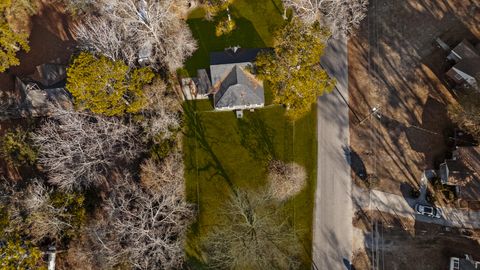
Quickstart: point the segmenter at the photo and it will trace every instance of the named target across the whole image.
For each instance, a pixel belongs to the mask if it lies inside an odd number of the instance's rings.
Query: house
[[[465,258],[451,257],[450,260],[450,265],[449,270],[475,270],[480,269],[480,262],[476,261],[474,261],[472,257],[469,255],[465,255]]]
[[[55,107],[60,107],[65,109],[73,107],[71,96],[65,89],[66,70],[64,66],[53,64],[45,64],[43,65],[37,66],[35,73],[33,75],[22,78],[16,77],[15,82],[15,89],[20,95],[20,100],[18,101],[17,110],[21,117],[30,116],[36,117],[39,116],[45,116],[51,114]]]
[[[264,107],[265,99],[263,83],[255,75],[254,61],[258,54],[267,49],[248,49],[235,47],[226,49],[223,51],[210,53],[210,66],[209,70],[203,69],[197,70],[197,77],[182,79],[182,89],[186,99],[201,99],[211,97],[213,101],[214,109],[218,111],[235,111],[238,117],[242,117],[242,111],[246,109],[252,109]]]
[[[450,156],[441,163],[436,174],[443,185],[454,186],[456,195],[460,202],[467,204],[471,207],[479,207],[480,200],[478,197],[478,193],[480,189],[480,147],[478,143],[471,135],[459,130],[454,131],[452,150],[449,154]]]
[[[253,49],[234,48],[219,52],[214,52],[210,54],[210,71],[212,83],[212,90],[214,106],[215,110],[223,111],[226,110],[239,110],[259,108],[264,106],[265,101],[263,83],[256,78],[253,72],[254,68],[253,62],[258,54],[263,49]]]
[[[462,88],[467,89],[472,89],[480,92],[480,43],[476,49],[471,43],[466,40],[464,40],[456,46],[450,53],[447,57],[447,59],[456,63],[445,74],[458,85]]]

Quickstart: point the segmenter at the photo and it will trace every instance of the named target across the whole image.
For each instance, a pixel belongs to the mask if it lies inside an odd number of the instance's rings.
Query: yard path
[[[318,99],[317,110],[318,118],[317,122],[318,156],[317,179],[313,226],[313,248],[312,253],[313,269],[345,270],[350,268],[353,240],[353,228],[352,224],[353,210],[351,195],[352,184],[349,165],[345,157],[345,149],[348,149],[349,139],[348,91],[347,87],[348,73],[346,40],[330,40],[321,61],[322,65],[327,71],[329,75],[337,80],[337,87],[333,93],[322,96]]]
[[[473,229],[480,229],[480,211],[472,211],[463,209],[451,208],[441,208],[443,214],[443,218],[437,219],[415,214],[414,207],[418,200],[414,198],[405,198],[402,196],[395,194],[388,193],[377,190],[368,191],[354,186],[353,191],[353,196],[356,207],[366,210],[378,211],[388,213],[402,217],[412,218],[419,222],[430,223],[446,226]]]

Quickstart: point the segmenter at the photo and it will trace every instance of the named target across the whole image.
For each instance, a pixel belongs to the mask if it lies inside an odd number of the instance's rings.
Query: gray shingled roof
[[[216,108],[240,106],[245,106],[257,104],[264,104],[264,92],[263,85],[244,69],[246,65],[226,64],[213,70],[224,72],[222,75],[212,72],[212,79],[215,80],[214,87],[215,92],[214,97],[214,103]]]
[[[465,59],[478,57],[480,56],[479,53],[472,44],[468,41],[464,39],[464,40],[457,45],[453,50],[461,59]]]
[[[223,51],[210,53],[210,73],[214,97],[214,102],[215,108],[255,105],[256,104],[264,104],[265,101],[264,94],[263,84],[255,78],[256,77],[246,70],[247,67],[252,67],[255,60],[259,52],[264,51],[269,49],[263,49],[255,48],[253,49],[239,48],[234,51],[230,49]]]
[[[474,77],[478,84],[479,82],[480,84],[480,57],[476,57],[474,58],[470,58],[462,60],[453,67],[455,68],[473,77]]]

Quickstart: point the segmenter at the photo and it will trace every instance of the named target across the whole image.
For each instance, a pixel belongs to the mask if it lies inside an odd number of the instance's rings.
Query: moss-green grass
[[[282,15],[282,8],[280,0],[235,0],[230,7],[231,15],[236,24],[236,29],[228,34],[217,37],[215,33],[217,22],[227,17],[225,12],[218,14],[212,21],[208,21],[203,18],[204,11],[200,9],[195,10],[191,13],[187,22],[194,36],[198,42],[198,49],[186,63],[185,67],[190,76],[196,76],[196,69],[209,68],[209,53],[213,51],[221,51],[226,48],[239,45],[244,48],[254,48],[271,47],[273,42],[272,34],[284,23]]]
[[[216,112],[194,111],[195,103],[190,103],[186,111],[188,125],[184,142],[184,150],[185,156],[187,192],[188,199],[199,206],[198,220],[192,227],[187,244],[187,252],[191,259],[190,262],[196,261],[200,263],[202,259],[199,245],[202,237],[208,233],[212,225],[218,224],[220,218],[217,214],[217,209],[228,197],[231,193],[231,187],[250,189],[258,189],[266,186],[266,164],[270,156],[286,161],[294,161],[306,167],[309,176],[306,188],[285,205],[285,209],[296,228],[300,230],[300,238],[305,248],[304,257],[304,268],[310,268],[311,238],[312,233],[311,229],[316,175],[316,115],[314,110],[304,118],[292,124],[284,116],[285,110],[280,106],[271,106],[251,112],[244,112],[244,119],[236,119],[234,112]]]

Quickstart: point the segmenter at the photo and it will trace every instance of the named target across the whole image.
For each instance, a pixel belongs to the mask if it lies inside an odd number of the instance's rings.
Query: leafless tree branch
[[[84,24],[77,29],[76,35],[84,47],[98,53],[106,55],[116,60],[123,59],[131,66],[136,65],[140,54],[145,53],[149,58],[150,66],[155,68],[159,65],[173,71],[182,66],[187,57],[191,55],[197,47],[196,42],[185,22],[178,13],[178,3],[174,0],[102,0],[97,4],[101,11],[99,16],[91,15],[86,18]]]
[[[299,17],[307,24],[311,24],[317,21],[328,26],[330,29],[334,37],[345,36],[351,36],[360,25],[360,22],[365,18],[368,5],[368,0],[283,0],[285,7],[292,8]]]
[[[273,197],[279,200],[285,200],[297,194],[305,187],[306,183],[307,175],[306,171],[304,167],[296,163],[287,163],[277,160],[272,160],[269,165],[269,172],[268,176],[270,192],[271,192]]]
[[[207,256],[209,266],[216,269],[297,269],[300,264],[300,256],[301,248],[295,231],[286,219],[279,206],[273,201],[270,192],[256,192],[238,191],[236,195],[232,195],[222,208],[220,217],[224,222],[217,225],[214,230],[204,241],[204,246]]]
[[[119,263],[126,263],[137,269],[180,269],[184,262],[184,252],[183,245],[187,227],[193,216],[192,206],[186,203],[183,193],[183,183],[182,172],[173,172],[165,163],[156,165],[160,170],[156,172],[149,171],[151,167],[147,169],[143,166],[143,177],[159,177],[158,182],[154,189],[144,188],[135,183],[127,176],[119,182],[106,202],[106,212],[110,214],[104,226],[97,226],[93,231],[102,254],[106,259],[106,265],[113,267]],[[176,156],[170,162],[182,162]],[[183,166],[178,164],[173,167]],[[167,177],[173,174],[172,178]]]
[[[115,118],[106,118],[81,112],[58,109],[52,118],[46,121],[40,129],[33,134],[32,138],[39,151],[38,161],[48,172],[50,182],[63,190],[81,189],[93,185],[98,185],[102,183],[110,168],[122,161],[135,159],[143,149],[138,137],[139,132],[137,127],[129,123],[125,123]]]

